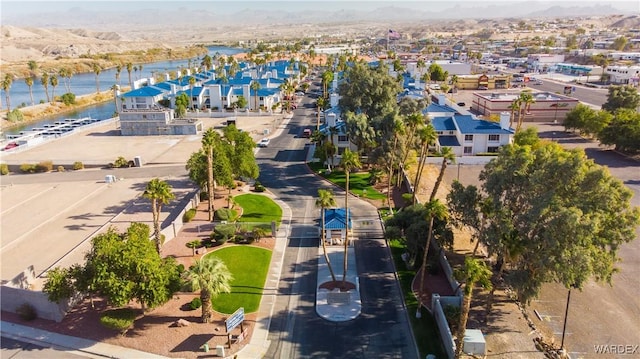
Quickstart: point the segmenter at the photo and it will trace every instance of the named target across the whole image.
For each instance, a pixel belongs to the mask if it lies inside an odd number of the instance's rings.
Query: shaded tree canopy
[[[482,192],[475,192],[468,186],[454,186],[448,197],[451,212],[466,225],[474,226],[480,240],[498,261],[509,261],[506,280],[516,291],[521,300],[528,302],[538,295],[542,283],[557,282],[567,287],[582,288],[589,279],[610,283],[618,260],[617,253],[621,245],[635,239],[635,231],[640,221],[640,211],[629,203],[633,193],[622,182],[611,176],[607,169],[587,158],[583,150],[564,150],[555,142],[536,147],[515,145],[503,146],[498,157],[490,162],[481,173]]]

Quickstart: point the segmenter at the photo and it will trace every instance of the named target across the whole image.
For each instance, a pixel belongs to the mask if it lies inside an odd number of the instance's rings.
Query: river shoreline
[[[111,91],[104,91],[99,93],[95,93],[79,96],[76,101],[79,102],[75,105],[67,106],[60,102],[39,104],[32,106],[23,107],[18,109],[24,114],[24,121],[14,122],[7,121],[7,110],[3,110],[0,114],[2,119],[0,128],[4,131],[36,122],[44,120],[49,117],[73,112],[73,111],[85,109],[89,107],[106,103],[114,100]]]

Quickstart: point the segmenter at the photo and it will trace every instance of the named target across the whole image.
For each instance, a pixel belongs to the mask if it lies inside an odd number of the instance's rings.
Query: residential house
[[[444,95],[439,95],[437,103],[430,104],[424,112],[430,118],[438,137],[436,144],[436,151],[443,147],[450,147],[456,156],[471,156],[483,153],[495,153],[502,146],[512,143],[515,131],[509,127],[510,113],[502,113],[499,123],[484,120],[448,105]]]

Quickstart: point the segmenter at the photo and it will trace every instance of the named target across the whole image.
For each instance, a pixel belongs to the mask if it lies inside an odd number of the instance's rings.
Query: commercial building
[[[525,118],[525,122],[544,122],[549,121],[558,122],[562,122],[567,114],[576,107],[579,102],[577,99],[562,95],[548,92],[532,92],[534,100]],[[473,94],[473,100],[471,108],[487,118],[499,116],[503,112],[511,113],[511,105],[519,96],[522,91],[511,91],[507,92],[477,92]]]

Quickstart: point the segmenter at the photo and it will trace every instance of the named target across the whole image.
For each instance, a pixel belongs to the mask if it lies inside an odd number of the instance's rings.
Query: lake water
[[[19,132],[68,118],[78,118],[91,117],[97,119],[105,119],[113,117],[115,112],[115,105],[113,101],[68,113],[44,118],[40,121],[30,123],[23,126],[18,126],[5,130],[4,134],[15,134]],[[187,68],[189,59],[157,62],[142,65],[142,71],[132,72],[132,81],[142,78],[151,77],[153,72],[166,72],[178,70],[181,66]],[[89,94],[96,92],[96,78],[95,73],[78,73],[71,78],[71,92],[78,96]],[[31,105],[29,90],[23,79],[15,79],[10,89],[11,109],[17,108],[22,104]],[[98,77],[101,91],[111,88],[116,82],[116,68],[101,71]],[[209,48],[210,57],[218,53],[224,55],[232,55],[246,51],[245,49],[213,46]],[[41,100],[46,101],[46,95],[38,77],[32,87],[34,101],[37,105]],[[56,97],[67,92],[63,78],[59,78],[59,84],[56,88]],[[120,75],[120,83],[125,86],[129,84],[128,72],[124,68]],[[3,106],[6,106],[4,92],[2,92]],[[201,62],[197,59],[192,59],[192,62]],[[51,95],[51,85],[48,91]]]

